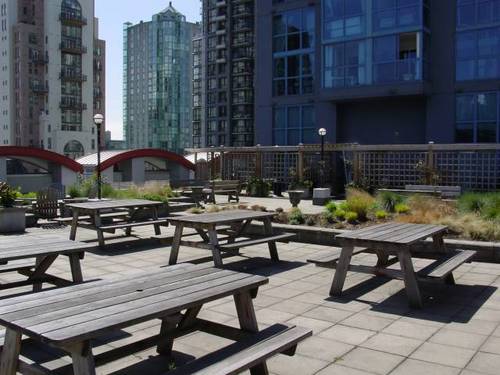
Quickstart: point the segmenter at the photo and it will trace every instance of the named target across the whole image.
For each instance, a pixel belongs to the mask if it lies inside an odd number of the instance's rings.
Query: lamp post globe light
[[[324,128],[320,128],[318,131],[319,136],[320,134],[321,140],[321,161],[324,161],[324,140],[327,133],[327,130]]]
[[[93,119],[97,129],[97,188],[98,198],[100,201],[102,197],[101,194],[101,178],[100,163],[101,137],[101,125],[103,124],[104,120],[104,116],[101,114],[96,114]]]

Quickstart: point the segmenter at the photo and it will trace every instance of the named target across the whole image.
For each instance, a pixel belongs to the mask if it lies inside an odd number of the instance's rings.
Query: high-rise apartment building
[[[94,39],[98,39],[94,32],[94,0],[0,0],[0,144],[37,147],[48,149],[74,158],[96,151],[96,137],[93,121],[94,83]]]
[[[151,22],[141,22],[135,25],[127,22],[124,27],[124,133],[128,148],[156,148],[179,152],[192,145],[192,39],[198,25],[187,22],[185,17],[170,4],[166,9],[153,16]]]
[[[194,103],[193,142],[195,146],[254,146],[254,21],[255,17],[254,0],[202,0],[203,35],[193,42],[197,45],[201,68],[195,67],[196,72],[202,68],[202,79],[195,81],[195,85],[199,85],[199,91],[194,93]]]
[[[102,114],[106,119],[106,42],[98,38],[99,34],[99,22],[96,17],[94,20],[94,74],[93,78],[94,86],[94,98],[93,102],[94,114]],[[105,148],[106,142],[105,122],[101,126],[101,148]]]
[[[318,128],[327,128],[329,142],[358,142],[363,144],[422,143],[433,141],[439,143],[500,142],[500,0],[256,0],[256,143],[290,145],[319,142]]]

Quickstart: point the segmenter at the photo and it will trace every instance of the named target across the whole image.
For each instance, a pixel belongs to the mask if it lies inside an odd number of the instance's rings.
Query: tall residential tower
[[[158,148],[181,153],[185,147],[192,145],[192,37],[198,25],[187,22],[185,17],[170,4],[166,9],[152,17],[152,21],[137,24],[125,23],[124,31],[124,133],[128,148]]]
[[[98,38],[94,33],[94,0],[1,0],[0,8],[0,144],[45,148],[74,158],[94,152],[96,148],[96,136],[93,122],[94,84],[94,40]]]
[[[195,41],[201,62],[202,78],[199,82],[195,81],[199,91],[194,93],[194,103],[193,142],[195,146],[254,146],[254,0],[202,0],[203,35]]]

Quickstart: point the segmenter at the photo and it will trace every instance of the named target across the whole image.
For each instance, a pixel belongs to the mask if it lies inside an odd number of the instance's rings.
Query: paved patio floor
[[[255,302],[258,321],[261,328],[281,321],[313,329],[314,336],[301,344],[295,357],[276,356],[267,363],[272,374],[306,375],[310,374],[335,375],[391,374],[396,375],[424,374],[429,375],[471,375],[500,373],[500,265],[475,263],[464,265],[455,272],[457,286],[440,286],[432,285],[424,287],[426,297],[425,306],[421,311],[409,310],[402,282],[350,273],[346,282],[347,291],[341,299],[329,298],[328,293],[334,270],[315,267],[306,263],[307,257],[329,249],[317,245],[292,243],[277,245],[282,260],[279,264],[270,262],[265,244],[242,250],[242,256],[226,258],[225,262],[231,269],[268,276],[270,280],[269,284],[261,288]],[[110,246],[107,250],[87,253],[82,265],[86,280],[112,277],[118,275],[133,277],[133,273],[156,270],[167,265],[170,246],[154,245],[152,229],[145,228],[134,231],[136,238],[108,237]],[[153,346],[103,365],[98,368],[98,374],[164,374],[172,364],[157,354]],[[178,365],[226,345],[228,341],[202,333],[194,333],[174,341],[175,364]],[[95,342],[95,354],[122,347],[137,340],[158,334],[160,326],[158,319],[125,329]],[[71,373],[70,358],[53,350],[41,349],[33,343],[23,345],[23,356],[59,373]],[[234,326],[238,325],[234,302],[229,298],[205,305],[200,313],[201,317]],[[200,250],[182,247],[180,253],[180,262],[208,262],[207,253]],[[24,236],[69,236],[69,229],[56,227],[30,229]],[[69,277],[69,266],[66,259],[59,259],[52,271],[63,277]],[[79,230],[78,240],[95,241],[95,232]],[[370,254],[356,257],[361,263],[372,264],[376,260]],[[30,290],[27,287],[2,292],[2,296]],[[172,228],[164,228],[163,235],[166,244],[172,233]],[[2,273],[0,280],[4,282],[18,277]],[[421,267],[425,262],[417,261]]]

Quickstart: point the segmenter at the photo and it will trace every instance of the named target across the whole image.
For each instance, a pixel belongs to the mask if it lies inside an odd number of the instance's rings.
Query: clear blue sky
[[[142,20],[147,21],[151,20],[152,15],[159,12],[168,6],[169,0],[95,0],[96,6],[95,14],[99,18],[100,38],[106,40],[107,65],[106,76],[106,129],[112,131],[112,139],[122,139],[122,99],[123,47],[123,23],[128,22],[136,23]],[[172,0],[173,7],[186,16],[188,21],[195,22],[200,20],[200,0]]]

